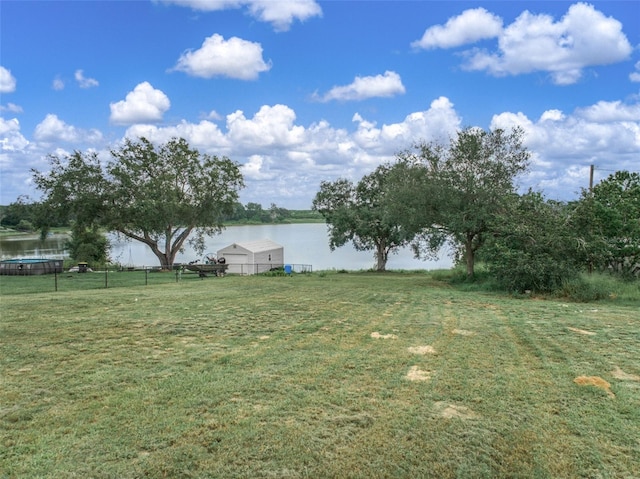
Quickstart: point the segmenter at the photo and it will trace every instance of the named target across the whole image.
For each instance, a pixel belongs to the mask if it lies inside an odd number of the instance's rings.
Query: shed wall
[[[217,251],[218,258],[224,257],[228,265],[229,263],[228,273],[245,274],[254,274],[264,272],[276,267],[282,267],[284,263],[284,248],[281,246],[267,240],[252,242],[240,244],[233,244],[221,249]],[[270,243],[274,248],[265,248],[265,242]],[[260,248],[256,251],[250,250],[253,247]]]

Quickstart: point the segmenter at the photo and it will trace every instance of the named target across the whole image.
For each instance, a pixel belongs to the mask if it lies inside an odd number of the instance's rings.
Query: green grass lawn
[[[19,294],[2,293],[0,331],[0,477],[15,478],[287,478],[464,478],[468,477],[549,478],[635,478],[640,477],[640,305],[605,303],[582,304],[509,297],[479,292],[463,292],[440,283],[427,274],[328,273],[287,277],[225,277],[118,288]]]

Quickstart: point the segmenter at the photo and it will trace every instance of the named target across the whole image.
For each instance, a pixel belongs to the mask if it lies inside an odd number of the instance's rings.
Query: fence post
[[[108,269],[105,264],[105,289],[109,288],[108,287]]]
[[[148,269],[149,268],[145,267],[145,286],[149,285],[148,284]]]
[[[54,270],[54,274],[55,292],[59,291],[58,290],[58,277],[57,270]]]

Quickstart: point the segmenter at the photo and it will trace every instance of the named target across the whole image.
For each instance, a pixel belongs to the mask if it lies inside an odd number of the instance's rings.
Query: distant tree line
[[[38,205],[32,202],[27,195],[20,195],[16,201],[6,206],[0,206],[0,226],[6,228],[21,232],[32,232],[36,230],[36,225],[38,221]],[[59,226],[68,226],[68,221],[67,223]]]
[[[282,223],[312,221],[323,221],[323,217],[317,212],[313,210],[290,210],[276,205],[272,202],[268,209],[263,209],[262,205],[251,201],[245,205],[237,201],[231,214],[225,215],[223,219],[225,223],[261,224],[270,223]],[[0,206],[0,226],[9,229],[21,232],[33,232],[38,231],[40,222],[38,218],[40,213],[39,204],[30,200],[28,196],[22,195],[14,202],[6,206]],[[74,221],[72,217],[61,217],[49,222],[49,228],[70,228]]]
[[[308,221],[320,221],[323,219],[320,214],[312,210],[290,210],[271,203],[268,209],[263,209],[262,205],[254,202],[250,202],[245,205],[238,202],[235,205],[233,213],[225,218],[225,222],[232,223],[255,224],[284,223]]]

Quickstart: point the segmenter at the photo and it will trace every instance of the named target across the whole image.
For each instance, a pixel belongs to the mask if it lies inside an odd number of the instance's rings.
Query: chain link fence
[[[80,264],[68,269],[46,274],[36,274],[32,271],[26,269],[17,271],[13,274],[0,274],[0,295],[54,292],[116,288],[138,287],[152,285],[185,283],[192,281],[201,281],[206,279],[221,280],[228,274],[242,275],[259,274],[271,276],[283,276],[302,273],[312,273],[311,265],[294,264],[280,265],[233,265],[241,267],[238,272],[230,271],[223,273],[193,270],[189,270],[186,265],[174,265],[170,268],[162,268],[158,266],[135,266],[104,265],[100,266]]]

